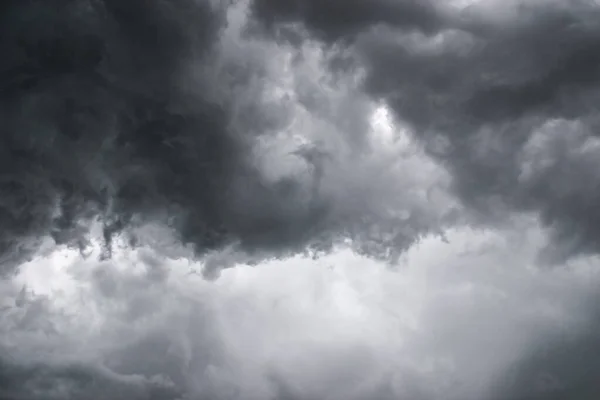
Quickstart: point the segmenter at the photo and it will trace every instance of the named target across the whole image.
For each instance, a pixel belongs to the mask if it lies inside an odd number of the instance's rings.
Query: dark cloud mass
[[[103,218],[106,240],[138,217],[147,218],[169,207],[180,207],[185,210],[174,224],[185,240],[197,240],[199,246],[214,246],[225,239],[218,231],[218,197],[238,158],[236,142],[226,134],[226,118],[219,109],[200,98],[188,99],[179,80],[185,63],[196,57],[206,58],[222,24],[222,15],[205,1],[148,2],[135,1],[61,1],[57,2],[25,1],[3,1],[1,45],[2,97],[1,175],[2,195],[0,241],[3,255],[28,252],[24,244],[50,232],[56,243],[83,246],[89,221],[99,215]]]
[[[187,75],[191,65],[200,70],[215,59],[214,45],[225,23],[224,10],[205,1],[144,2],[135,1],[62,1],[58,2],[24,1],[3,2],[1,15],[2,131],[0,183],[2,193],[0,243],[4,271],[35,250],[40,237],[50,233],[57,243],[85,247],[90,220],[100,217],[109,254],[113,236],[133,225],[158,220],[169,224],[183,243],[192,244],[198,254],[239,241],[248,249],[264,247],[277,250],[305,242],[305,235],[314,226],[319,214],[289,216],[283,207],[295,193],[295,184],[291,181],[268,185],[257,172],[249,157],[248,139],[231,130],[231,111],[227,105],[211,99],[210,95],[219,85],[195,73],[193,78]],[[245,214],[244,207],[263,209],[262,214]],[[238,203],[243,196],[255,198],[254,205]]]
[[[154,379],[147,379],[141,376],[120,376],[108,370],[100,368],[93,368],[87,365],[76,364],[70,365],[11,365],[7,363],[0,366],[0,395],[3,399],[20,400],[44,400],[75,399],[84,398],[92,400],[109,399],[147,399],[158,400],[177,399],[181,394],[175,389],[173,384],[158,377]]]
[[[252,60],[243,48],[236,53],[227,47],[224,31],[235,25],[225,3],[200,0],[154,1],[92,1],[74,0],[51,3],[31,0],[3,2],[0,50],[2,133],[0,151],[0,250],[3,271],[9,271],[34,253],[48,234],[57,243],[86,249],[90,228],[98,219],[104,226],[105,256],[110,256],[114,236],[128,233],[134,246],[140,240],[133,236],[133,228],[156,222],[169,226],[183,246],[191,246],[198,257],[230,246],[259,258],[303,251],[309,247],[326,250],[346,236],[355,240],[358,249],[375,248],[364,227],[377,230],[386,217],[369,211],[366,220],[360,192],[343,195],[357,204],[345,208],[320,189],[324,169],[302,153],[288,153],[313,169],[311,177],[283,176],[268,179],[253,153],[259,140],[290,119],[274,106],[261,104],[261,97],[266,91],[266,60]],[[414,233],[398,233],[396,227],[385,227],[389,239],[371,253],[385,257],[394,247],[404,247],[415,240]],[[416,231],[421,232],[434,221],[421,218]],[[426,10],[415,6],[414,15],[428,15]]]
[[[503,400],[524,399],[597,399],[599,362],[589,360],[598,350],[597,276],[580,266],[600,255],[600,101],[600,3],[591,0],[368,0],[6,0],[0,2],[0,355],[0,399],[244,399]],[[168,251],[185,253],[207,278],[236,263],[312,262],[295,256],[337,254],[351,267],[306,267],[293,276],[280,265],[263,274],[235,268],[218,283],[198,282]],[[99,257],[63,263],[67,268],[31,273],[32,265],[66,247]],[[361,268],[376,259],[398,264],[402,256],[425,269],[390,270]],[[51,273],[61,276],[60,289],[38,299],[16,283],[51,287]],[[337,252],[340,244],[352,246],[354,260]],[[123,242],[134,256],[115,259]],[[540,263],[578,267],[537,270]],[[527,231],[531,216],[545,229]],[[450,233],[452,245],[435,236]],[[452,272],[436,266],[449,263]],[[94,251],[98,235],[102,249]]]
[[[253,11],[255,16],[265,22],[271,28],[275,28],[279,24],[301,21],[322,39],[329,41],[352,38],[361,29],[365,29],[372,25],[390,25],[427,32],[435,32],[446,24],[444,16],[429,0],[421,1],[411,1],[377,0],[369,2],[361,0],[352,0],[346,1],[340,0],[324,1],[312,0],[258,0],[253,2]]]
[[[451,9],[447,4],[409,1],[369,2],[353,1],[345,7],[335,1],[305,2],[305,8],[284,6],[293,2],[256,0],[257,17],[267,21],[296,19],[317,37],[333,37],[339,41],[350,38],[357,62],[367,70],[363,88],[375,98],[386,100],[399,119],[413,126],[415,135],[425,143],[430,153],[447,166],[453,175],[455,189],[465,203],[485,217],[501,217],[506,210],[531,211],[539,212],[543,220],[556,231],[557,248],[549,259],[562,258],[575,253],[596,253],[599,248],[598,213],[595,205],[599,197],[596,167],[592,161],[599,156],[594,146],[597,139],[600,28],[599,22],[600,8],[594,1],[544,2],[478,2],[467,7]],[[446,15],[444,23],[431,24],[424,15]],[[529,166],[532,157],[546,157],[546,163]],[[411,18],[409,23],[401,18],[395,18],[391,9]],[[345,13],[353,16],[342,26],[340,20]],[[345,9],[343,14],[330,12],[337,7]]]

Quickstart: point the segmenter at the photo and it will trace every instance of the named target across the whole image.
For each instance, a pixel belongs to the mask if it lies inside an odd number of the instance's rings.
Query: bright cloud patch
[[[25,361],[47,363],[84,362],[91,369],[107,368],[116,380],[126,382],[134,374],[145,382],[165,382],[166,386],[201,397],[262,399],[280,396],[303,399],[427,398],[474,399],[492,395],[494,389],[508,391],[506,376],[523,362],[528,349],[534,354],[541,343],[553,343],[554,335],[577,335],[588,322],[599,278],[594,259],[582,260],[568,268],[542,272],[534,266],[536,245],[544,242],[539,229],[526,223],[519,232],[457,230],[448,232],[446,239],[430,236],[412,247],[394,270],[342,249],[316,260],[301,257],[250,267],[241,265],[224,272],[219,280],[210,283],[190,271],[202,268],[184,261],[155,259],[149,250],[118,252],[112,261],[81,261],[73,251],[60,251],[27,264],[13,282],[14,292],[24,285],[14,305],[4,311],[2,348]],[[522,384],[535,388],[538,379],[553,379],[562,384],[550,365],[535,365],[523,372],[529,381]],[[567,342],[557,342],[559,354]]]

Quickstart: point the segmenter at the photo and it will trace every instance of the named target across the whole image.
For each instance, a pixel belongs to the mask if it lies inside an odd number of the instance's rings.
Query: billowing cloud
[[[168,2],[70,1],[51,6],[37,1],[5,2],[2,17],[2,109],[1,224],[0,235],[3,271],[9,271],[36,252],[49,235],[57,243],[86,249],[94,221],[101,220],[106,246],[105,256],[110,256],[112,239],[119,234],[129,235],[133,246],[141,240],[132,233],[141,226],[158,223],[170,228],[183,246],[190,246],[196,256],[231,248],[255,259],[330,247],[340,241],[352,239],[358,248],[389,259],[428,230],[437,227],[446,211],[425,210],[408,191],[407,182],[398,183],[391,172],[405,161],[371,151],[371,117],[377,106],[357,90],[354,77],[334,77],[323,68],[330,55],[318,46],[287,47],[245,37],[246,7],[242,3],[228,8],[224,3],[190,0]],[[393,214],[412,214],[412,222]]]
[[[595,1],[287,0],[214,1],[210,0],[63,0],[56,2],[25,0],[0,4],[0,308],[0,397],[13,399],[344,400],[485,400],[597,398],[598,306],[598,177],[597,97],[600,6]],[[539,264],[554,263],[561,268],[541,269]]]
[[[209,188],[231,173],[227,160],[236,159],[236,143],[225,134],[226,121],[219,109],[198,98],[186,99],[182,70],[187,59],[206,57],[222,23],[222,16],[206,2],[184,1],[170,3],[67,1],[52,5],[35,1],[12,1],[3,3],[2,20],[2,147],[2,254],[16,254],[28,242],[50,233],[57,242],[84,246],[87,221],[100,214],[104,219],[107,239],[139,215],[161,213],[175,197],[199,204],[198,211],[215,216],[211,209],[217,200]],[[183,235],[200,234],[192,222],[177,221]],[[193,186],[188,183],[190,170],[195,170]],[[192,187],[194,200],[182,193]],[[212,225],[203,241],[219,241],[209,237]]]
[[[316,260],[302,256],[263,264],[258,268],[242,266],[225,271],[215,283],[190,274],[187,261],[163,259],[148,247],[132,251],[115,250],[112,260],[97,261],[94,256],[82,261],[74,250],[58,252],[25,264],[16,279],[2,287],[5,297],[0,345],[4,360],[13,360],[2,372],[2,381],[11,383],[2,394],[27,399],[78,398],[122,398],[243,399],[454,399],[458,400],[538,398],[565,393],[583,393],[580,398],[593,398],[595,368],[598,276],[597,259],[580,260],[563,269],[543,272],[535,267],[536,251],[543,243],[545,232],[529,221],[518,222],[514,229],[477,231],[463,228],[447,232],[447,241],[432,235],[408,251],[397,271],[343,249]]]
[[[334,0],[322,2],[314,0],[257,0],[252,2],[254,15],[266,23],[269,28],[277,30],[277,25],[301,21],[322,39],[328,41],[350,39],[360,31],[374,25],[384,24],[427,32],[436,32],[448,23],[442,10],[436,7],[434,3],[429,0],[422,1],[402,0],[378,0],[370,2],[359,0],[344,1]]]
[[[472,2],[467,6],[445,2],[386,1],[382,2],[355,1],[348,4],[336,1],[300,2],[305,7],[283,7],[294,2],[256,0],[255,15],[271,24],[271,20],[300,23],[315,37],[332,36],[342,47],[346,58],[350,57],[365,73],[363,88],[370,95],[387,103],[399,119],[413,128],[414,135],[422,141],[432,155],[450,170],[455,191],[465,204],[485,218],[504,217],[506,211],[532,211],[540,214],[543,220],[557,232],[555,244],[562,249],[547,256],[548,260],[559,260],[576,253],[595,253],[598,249],[597,214],[595,205],[598,195],[596,177],[583,171],[593,171],[597,124],[598,48],[600,33],[597,17],[600,9],[594,1],[553,2],[531,1],[500,2],[490,1]],[[445,15],[444,24],[424,25],[426,19],[415,17],[408,22],[394,17],[391,8],[406,16],[412,15],[409,10],[428,10],[427,15]],[[338,8],[357,17],[340,32]],[[530,167],[532,152],[546,163]],[[540,149],[539,137],[551,136]],[[436,26],[427,31],[423,26]]]

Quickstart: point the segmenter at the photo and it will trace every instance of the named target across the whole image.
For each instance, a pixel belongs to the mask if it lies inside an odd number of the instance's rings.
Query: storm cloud
[[[49,235],[58,244],[85,249],[89,244],[91,225],[102,223],[106,257],[110,256],[114,236],[127,234],[133,247],[141,240],[132,232],[144,225],[158,223],[169,227],[181,245],[191,247],[196,257],[231,247],[254,259],[297,253],[308,249],[325,250],[345,239],[355,240],[356,247],[379,257],[391,259],[424,232],[438,225],[439,216],[416,210],[410,224],[389,212],[390,204],[374,205],[377,196],[402,196],[395,182],[371,182],[368,190],[364,185],[369,179],[352,179],[348,167],[365,176],[382,174],[389,166],[362,155],[369,152],[356,144],[368,142],[371,105],[340,78],[338,83],[324,75],[320,83],[339,88],[339,96],[356,96],[355,100],[335,103],[328,113],[322,90],[306,91],[305,86],[317,84],[312,74],[293,76],[295,86],[304,90],[291,98],[275,94],[287,77],[278,77],[271,58],[287,63],[293,51],[300,57],[311,50],[278,48],[275,44],[244,39],[244,7],[209,1],[180,0],[173,2],[72,1],[49,4],[37,1],[6,1],[2,7],[2,89],[1,222],[0,237],[4,271],[11,271],[35,252]],[[310,119],[312,138],[302,131],[303,142],[294,143],[290,131],[298,123],[297,109],[321,113],[320,123]],[[329,56],[316,48],[310,56],[315,67]],[[352,123],[339,124],[334,116],[354,111]],[[279,153],[264,150],[264,146],[277,146]],[[367,160],[359,170],[358,158]]]
[[[23,247],[26,240],[33,242],[50,233],[56,242],[83,246],[86,239],[86,222],[99,215],[103,218],[107,240],[140,214],[158,213],[179,197],[198,204],[197,211],[215,218],[216,189],[210,190],[235,168],[227,161],[237,159],[235,142],[225,134],[226,121],[219,109],[198,99],[187,101],[178,81],[186,59],[206,57],[221,25],[222,17],[206,3],[179,1],[172,3],[63,1],[51,4],[37,1],[3,3],[2,20],[2,119],[2,253],[10,255],[30,250]],[[177,221],[183,235],[201,235],[200,243],[218,243],[222,239],[213,228],[199,231],[182,221]],[[192,187],[193,194],[183,195],[186,187]],[[191,185],[185,180],[194,179],[197,185]],[[195,102],[193,114],[188,108]]]
[[[597,397],[598,307],[600,216],[596,204],[600,198],[599,161],[600,6],[596,1],[396,0],[149,0],[8,0],[0,5],[0,395],[6,399],[351,400],[496,400]]]
[[[555,249],[545,256],[546,261],[561,260],[574,254],[596,253],[598,249],[598,218],[595,205],[599,195],[595,161],[597,157],[598,81],[600,77],[598,46],[600,42],[599,7],[594,1],[544,2],[500,2],[490,1],[472,2],[467,7],[449,2],[421,2],[405,1],[340,3],[335,1],[301,2],[305,7],[291,7],[292,2],[256,0],[255,15],[269,26],[276,20],[283,27],[291,21],[301,25],[315,38],[325,37],[339,43],[345,55],[364,71],[363,90],[374,98],[385,101],[398,119],[412,128],[412,132],[452,174],[454,189],[465,205],[487,220],[504,218],[507,211],[539,213],[541,217],[556,233]],[[341,30],[339,18],[346,14],[352,15]],[[393,10],[406,17],[421,11],[408,21],[394,16]],[[432,17],[444,14],[443,22],[432,24]],[[345,13],[333,13],[337,6]],[[383,14],[388,18],[373,18]]]

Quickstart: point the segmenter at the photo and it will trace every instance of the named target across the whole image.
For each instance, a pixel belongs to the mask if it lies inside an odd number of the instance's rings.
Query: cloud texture
[[[556,231],[556,254],[548,254],[550,258],[564,258],[576,253],[596,253],[598,240],[595,205],[598,193],[593,159],[597,159],[597,84],[599,78],[597,52],[600,35],[597,4],[592,1],[548,2],[508,2],[480,1],[466,7],[452,6],[450,2],[383,1],[379,2],[293,2],[256,0],[254,13],[271,25],[274,19],[283,25],[290,20],[301,24],[315,37],[339,42],[365,72],[363,90],[375,98],[385,100],[398,119],[411,126],[414,134],[433,157],[446,166],[452,175],[454,190],[466,205],[487,217],[505,217],[505,211],[534,211]],[[345,14],[353,16],[341,30],[339,18]],[[415,16],[409,20],[393,17],[395,13]],[[382,13],[390,18],[372,18]],[[344,9],[344,14],[332,10]]]
[[[41,239],[50,235],[56,243],[85,249],[91,224],[98,220],[104,225],[106,256],[110,256],[112,238],[119,234],[130,235],[132,244],[138,242],[131,232],[147,223],[160,223],[172,229],[179,242],[192,248],[197,257],[231,246],[259,258],[303,251],[308,248],[325,249],[345,238],[355,239],[358,247],[368,247],[371,240],[363,234],[367,228],[388,236],[377,251],[384,258],[415,240],[414,233],[399,233],[396,228],[383,228],[397,218],[365,195],[364,179],[352,179],[348,173],[325,188],[334,176],[368,155],[360,145],[368,135],[370,112],[367,98],[345,99],[328,107],[324,90],[307,91],[307,84],[340,85],[337,96],[352,95],[342,76],[337,83],[325,73],[317,83],[314,77],[274,68],[286,63],[292,68],[291,52],[272,43],[243,39],[244,11],[240,5],[228,10],[227,4],[190,0],[171,2],[64,1],[51,5],[36,1],[6,2],[2,14],[2,114],[5,121],[2,136],[2,253],[5,272],[35,252]],[[301,117],[296,114],[301,109],[324,113],[319,120],[309,119],[301,129],[302,142],[289,141]],[[435,219],[423,216],[412,225],[420,232],[434,225]],[[374,158],[358,173],[376,175],[390,165],[373,166]],[[355,112],[353,124],[340,125],[334,115]],[[313,64],[319,65],[319,49],[313,45]],[[346,125],[354,130],[354,140],[346,139]],[[397,185],[391,181],[369,195]],[[275,146],[279,136],[278,153],[263,146]]]
[[[585,260],[549,272],[535,268],[535,253],[546,235],[534,223],[520,221],[518,229],[477,231],[462,229],[447,232],[448,243],[433,235],[408,252],[398,272],[344,249],[317,260],[304,257],[266,263],[255,269],[244,265],[224,272],[218,281],[210,282],[189,273],[189,263],[178,259],[156,262],[158,254],[150,249],[116,252],[111,260],[98,261],[92,257],[83,262],[75,251],[59,252],[24,265],[20,275],[1,289],[5,300],[0,344],[6,360],[1,375],[3,397],[40,399],[69,398],[252,399],[543,399],[578,394],[580,398],[594,398],[597,312],[597,287],[599,280],[596,260]]]
[[[589,355],[598,352],[597,267],[600,248],[598,101],[600,73],[600,6],[596,1],[288,0],[215,1],[211,0],[7,0],[0,5],[0,314],[0,397],[14,399],[280,399],[285,400],[358,399],[488,399],[597,398],[595,377],[600,367]]]

